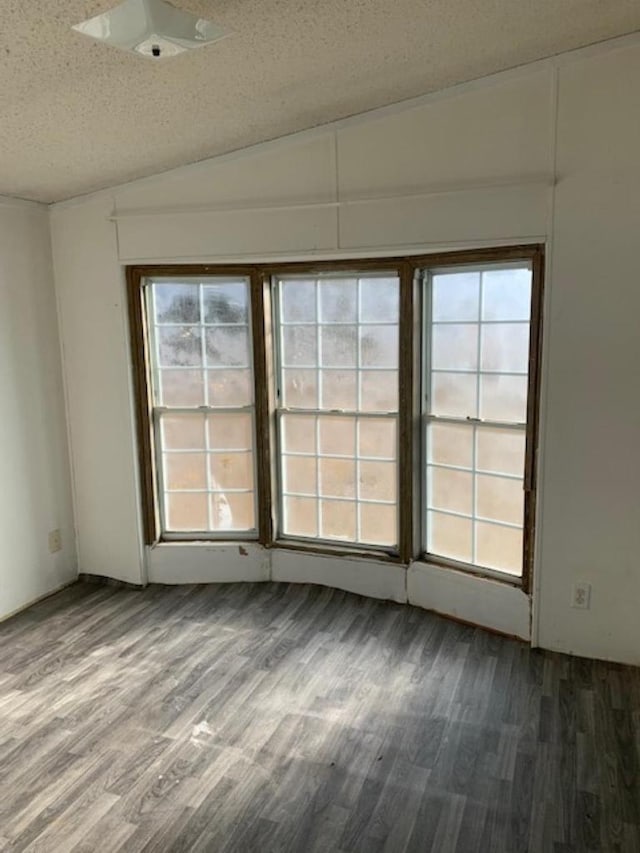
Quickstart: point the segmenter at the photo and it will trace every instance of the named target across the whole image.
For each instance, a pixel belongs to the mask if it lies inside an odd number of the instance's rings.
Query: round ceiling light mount
[[[107,44],[156,60],[170,57],[214,42],[228,34],[222,28],[212,22],[180,10],[164,0],[125,0],[121,4],[106,12],[73,26],[74,30]]]

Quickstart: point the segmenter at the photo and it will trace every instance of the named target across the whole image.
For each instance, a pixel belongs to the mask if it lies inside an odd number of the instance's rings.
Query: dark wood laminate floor
[[[140,592],[78,584],[0,625],[0,850],[67,851],[176,851],[433,852],[581,853],[586,850],[640,852],[640,670],[533,651],[523,644],[454,623],[423,611],[316,587],[279,584],[149,588]]]

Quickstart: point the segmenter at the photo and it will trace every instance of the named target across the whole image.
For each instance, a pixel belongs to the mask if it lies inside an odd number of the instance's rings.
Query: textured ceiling
[[[0,194],[51,202],[181,165],[475,78],[573,48],[640,29],[640,0],[174,0],[174,5],[218,22],[233,34],[211,46],[157,63],[100,45],[70,30],[71,25],[116,5],[116,0],[0,0]]]

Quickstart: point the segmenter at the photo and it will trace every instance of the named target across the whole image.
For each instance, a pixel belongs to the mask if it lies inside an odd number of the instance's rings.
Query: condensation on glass
[[[397,456],[398,430],[399,278],[390,273],[342,274],[315,276],[282,276],[275,283],[279,463],[280,531],[284,537],[351,544],[394,550],[398,543]]]
[[[220,537],[256,534],[254,442],[255,422],[250,314],[250,291],[248,278],[152,279],[146,282],[146,291],[153,404],[153,417],[162,530],[165,535]]]
[[[424,375],[426,471],[425,495],[426,549],[428,554],[520,577],[523,569],[524,483],[532,275],[530,264],[521,262],[434,271],[426,276],[425,323],[424,335],[425,363]]]

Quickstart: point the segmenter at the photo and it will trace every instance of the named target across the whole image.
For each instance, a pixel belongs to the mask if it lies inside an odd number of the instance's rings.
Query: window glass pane
[[[237,323],[248,324],[248,291],[244,281],[219,283],[204,286],[203,290],[204,322],[208,324],[233,324]]]
[[[167,493],[165,497],[166,530],[180,532],[205,531],[209,528],[208,507],[208,496],[205,492],[195,493]]]
[[[287,326],[282,329],[282,362],[284,366],[316,367],[317,362],[317,335],[315,326]]]
[[[292,494],[313,495],[317,495],[317,463],[315,457],[293,456],[284,455],[282,460],[283,470],[283,480],[284,492]]]
[[[360,541],[369,544],[388,546],[393,546],[397,544],[397,507],[388,505],[360,503],[359,507],[360,519]]]
[[[291,369],[282,371],[283,377],[283,401],[285,406],[295,408],[316,408],[318,403],[317,370]]]
[[[435,512],[428,512],[428,524],[427,551],[432,554],[468,563],[472,563],[472,540],[473,536],[472,521],[467,519]]]
[[[229,326],[231,327],[214,327],[206,329],[206,358],[208,367],[247,367],[250,361],[248,331],[245,327]]]
[[[483,301],[482,320],[529,320],[530,314],[531,292],[531,270],[526,268],[517,269],[488,270],[483,273]]]
[[[392,459],[396,459],[396,425],[395,420],[387,419],[361,418],[358,425],[358,452],[361,457],[370,457]]]
[[[428,480],[428,507],[433,508],[447,510],[471,515],[473,507],[473,474],[465,472],[430,466]]]
[[[206,464],[206,455],[202,453],[195,453],[185,452],[183,453],[165,453],[163,458],[165,489],[173,490],[205,489],[207,485]]]
[[[280,282],[280,297],[282,309],[282,317],[285,322],[316,322],[316,287],[315,280],[287,280]]]
[[[489,371],[514,372],[526,373],[528,368],[529,344],[529,325],[524,323],[513,324],[501,323],[499,324],[484,324],[482,330],[481,355],[481,369]]]
[[[473,464],[473,427],[465,425],[431,423],[428,428],[428,458],[430,462],[471,468]]]
[[[319,420],[319,450],[321,454],[326,454],[353,457],[355,450],[356,418],[321,416]]]
[[[355,322],[357,317],[357,284],[355,280],[340,279],[336,281],[320,280],[319,285],[320,309],[320,322],[325,323],[342,323]]]
[[[306,537],[318,537],[317,521],[318,503],[316,499],[300,497],[284,497],[283,514],[283,532],[288,535]]]
[[[371,412],[393,412],[398,410],[398,372],[385,370],[373,371],[362,370],[360,374],[360,410]]]
[[[527,389],[527,376],[482,375],[480,379],[480,417],[487,420],[524,423],[526,419]]]
[[[322,538],[352,541],[356,541],[356,502],[336,501],[330,501],[324,500],[320,502],[321,534]]]
[[[354,462],[347,459],[321,458],[319,462],[320,484],[320,495],[328,497],[355,497],[355,489],[356,471]]]
[[[201,332],[198,327],[188,326],[171,326],[167,327],[159,327],[156,332],[158,345],[159,367],[201,366],[202,362],[202,349]]]
[[[478,350],[478,326],[474,324],[434,324],[432,328],[432,369],[465,370],[477,370]]]
[[[282,445],[285,452],[300,453],[310,453],[315,454],[316,450],[316,420],[314,416],[302,415],[294,414],[296,415],[285,415],[280,419],[281,427]]]
[[[153,286],[154,295],[155,317],[155,323],[200,323],[200,314],[199,289],[197,284],[159,283]]]
[[[395,503],[396,499],[396,466],[394,462],[372,461],[360,461],[359,466],[359,497],[364,500],[376,500],[387,501]]]
[[[476,522],[476,534],[477,550],[476,561],[478,565],[518,575],[522,573],[523,536],[521,530],[480,522]]]
[[[370,278],[360,278],[360,320],[365,323],[372,322],[388,322],[395,321],[399,312],[399,288],[397,278],[374,277]]]
[[[526,437],[524,431],[497,429],[482,427],[477,430],[477,466],[478,470],[519,475],[523,476],[525,464],[525,453]]]
[[[230,369],[228,370],[213,370],[207,371],[207,380],[209,405],[213,407],[237,407],[249,405],[253,402],[253,376],[251,369]]]
[[[458,374],[442,372],[432,374],[432,397],[431,410],[433,414],[460,417],[477,417],[477,380],[475,375]]]
[[[357,327],[348,325],[339,325],[335,326],[321,326],[321,357],[320,361],[323,366],[336,367],[355,367],[357,360]]]
[[[524,513],[524,497],[523,484],[521,480],[509,479],[485,475],[477,475],[477,516],[484,518],[522,525]]]
[[[187,407],[204,405],[204,378],[201,370],[166,370],[158,371],[159,381],[157,404],[169,407]]]
[[[432,318],[433,322],[442,321],[478,321],[479,315],[480,273],[475,272],[439,273],[433,276],[432,283],[433,296],[432,309]]]
[[[161,420],[162,430],[162,445],[167,450],[205,450],[205,416],[196,414],[176,414],[174,415],[163,415]]]
[[[218,493],[209,495],[210,505],[212,530],[220,532],[250,530],[255,529],[254,498],[253,492],[245,493]]]
[[[360,364],[365,367],[385,367],[396,368],[398,364],[398,327],[390,325],[365,325],[360,327]]]
[[[357,375],[355,371],[339,370],[321,370],[321,408],[331,410],[355,410],[357,399]]]
[[[209,473],[212,490],[217,491],[231,489],[253,489],[253,458],[251,453],[234,452],[228,453],[215,452],[209,455]]]
[[[207,419],[209,448],[213,450],[251,450],[253,443],[253,435],[252,418],[250,414],[240,413],[209,415]]]

